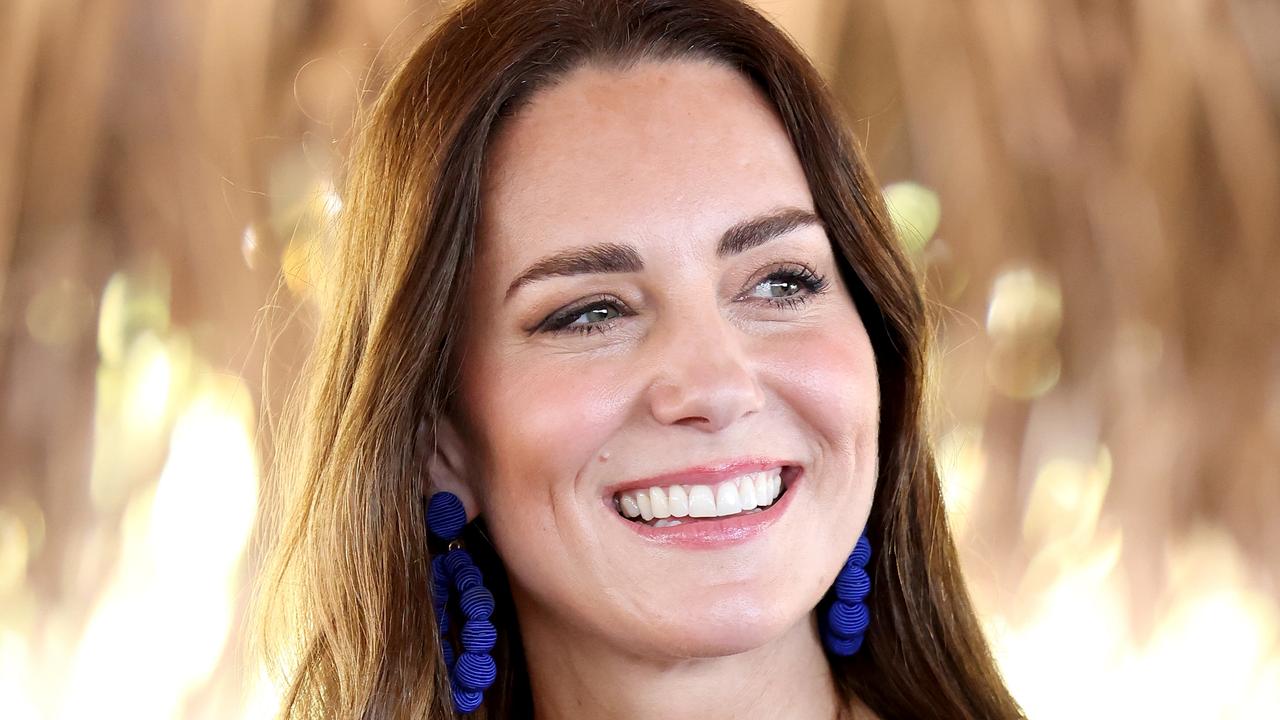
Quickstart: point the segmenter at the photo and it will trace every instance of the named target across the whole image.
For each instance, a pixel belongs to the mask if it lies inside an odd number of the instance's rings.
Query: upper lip
[[[780,467],[799,465],[797,461],[770,458],[750,457],[708,463],[645,478],[619,483],[606,488],[606,494],[611,497],[616,494],[630,490],[677,485],[713,485],[749,473],[762,471]]]

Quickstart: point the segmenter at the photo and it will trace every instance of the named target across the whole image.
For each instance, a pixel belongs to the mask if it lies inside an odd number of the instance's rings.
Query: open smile
[[[783,465],[769,469],[747,473],[712,484],[676,484],[617,492],[613,496],[614,511],[627,525],[647,539],[663,543],[697,547],[714,546],[744,541],[765,529],[781,516],[790,499],[788,492],[802,476],[803,468],[796,465]]]

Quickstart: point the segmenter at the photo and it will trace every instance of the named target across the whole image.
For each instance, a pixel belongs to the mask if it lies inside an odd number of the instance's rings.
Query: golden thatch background
[[[1280,259],[1280,4],[1274,0],[758,0],[809,50],[857,124],[942,316],[936,429],[953,520],[975,592],[1011,686],[1032,716],[1250,718],[1280,716],[1280,302],[1274,290]],[[441,5],[400,0],[9,0],[0,7],[0,539],[0,717],[266,718],[273,695],[241,661],[240,638],[269,430],[268,416],[306,340],[306,322],[284,322],[308,294],[307,255],[325,217],[342,210],[332,186],[353,112]]]

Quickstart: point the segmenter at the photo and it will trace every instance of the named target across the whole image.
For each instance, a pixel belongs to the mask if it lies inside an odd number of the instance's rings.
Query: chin
[[[680,620],[659,629],[660,633],[650,639],[657,654],[685,658],[710,658],[739,654],[767,645],[781,637],[808,617],[805,608],[793,600],[785,601],[775,593],[734,593],[721,590],[714,598],[706,597],[684,604],[678,604]],[[793,610],[785,613],[784,608]]]

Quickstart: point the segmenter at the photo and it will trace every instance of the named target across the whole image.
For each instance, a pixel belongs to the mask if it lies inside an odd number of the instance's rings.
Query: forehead
[[[646,258],[658,246],[674,252],[711,253],[720,232],[737,221],[783,205],[812,208],[812,202],[802,168],[772,104],[744,76],[729,67],[701,61],[646,61],[626,71],[587,65],[570,72],[561,82],[540,92],[499,130],[490,146],[481,192],[480,253],[489,270],[511,274],[548,252],[603,241],[634,243]]]

